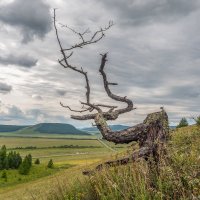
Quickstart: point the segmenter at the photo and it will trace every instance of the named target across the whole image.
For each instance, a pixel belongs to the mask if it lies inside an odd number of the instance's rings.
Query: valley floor
[[[196,126],[191,126],[172,131],[170,140],[168,143],[168,161],[163,160],[161,170],[159,175],[152,176],[147,167],[144,161],[133,163],[125,167],[123,166],[112,170],[104,171],[101,173],[97,173],[94,177],[86,178],[82,175],[82,171],[91,167],[92,168],[101,162],[111,158],[116,159],[117,155],[120,156],[126,152],[132,151],[133,146],[126,148],[129,146],[115,146],[114,144],[103,141],[95,140],[81,140],[77,141],[70,139],[56,141],[50,140],[44,141],[40,139],[30,138],[29,144],[37,147],[34,149],[26,149],[28,143],[21,140],[16,144],[17,140],[15,141],[10,138],[7,142],[5,138],[3,142],[10,148],[15,149],[19,144],[22,148],[17,150],[24,156],[28,152],[32,154],[34,158],[39,157],[44,165],[47,161],[52,157],[58,170],[51,175],[27,182],[0,188],[0,200],[54,200],[52,193],[61,196],[56,200],[64,199],[68,200],[75,199],[79,200],[82,199],[92,200],[94,195],[100,200],[107,200],[136,199],[161,200],[165,199],[169,200],[190,199],[196,199],[200,198],[200,156],[200,128]],[[65,165],[72,165],[65,170]],[[76,196],[72,198],[67,194]],[[67,145],[64,149],[61,145]],[[78,195],[83,195],[84,199]],[[152,177],[154,186],[152,186]],[[75,148],[73,145],[77,145]],[[68,188],[66,190],[62,188]]]
[[[17,170],[8,170],[7,173],[8,179],[5,183],[2,178],[0,181],[0,200],[15,200],[44,199],[51,192],[52,188],[56,188],[52,185],[57,185],[65,183],[69,184],[73,182],[77,178],[82,176],[82,171],[88,167],[89,165],[97,163],[101,160],[114,155],[119,152],[124,151],[124,147],[127,145],[123,145],[115,146],[114,144],[102,141],[98,138],[94,139],[94,138],[81,139],[75,138],[65,138],[61,139],[52,137],[53,138],[8,137],[4,137],[2,136],[0,140],[0,146],[6,145],[8,151],[13,150],[20,153],[23,157],[28,154],[31,154],[33,158],[33,163],[36,158],[39,158],[41,163],[39,167],[33,164],[33,168],[29,175],[19,175]],[[54,164],[55,168],[51,170],[47,170],[46,166],[49,159],[53,159]],[[1,170],[0,173],[1,176]]]

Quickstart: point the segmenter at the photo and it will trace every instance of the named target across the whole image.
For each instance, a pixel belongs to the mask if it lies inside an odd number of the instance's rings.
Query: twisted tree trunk
[[[56,36],[59,46],[62,57],[62,59],[58,60],[59,64],[64,68],[69,69],[82,75],[85,80],[86,86],[85,85],[86,91],[85,95],[86,97],[86,102],[81,102],[82,106],[82,110],[75,110],[68,106],[66,106],[61,103],[62,106],[74,112],[79,113],[91,112],[95,111],[95,113],[89,113],[82,115],[71,115],[71,119],[82,120],[94,120],[104,139],[113,142],[117,144],[121,143],[129,143],[133,141],[138,142],[140,149],[136,151],[129,157],[114,161],[109,161],[96,167],[96,170],[100,170],[104,165],[109,166],[115,165],[126,164],[131,160],[134,161],[139,158],[145,158],[147,161],[151,156],[157,164],[159,161],[160,154],[164,152],[164,144],[167,140],[169,131],[168,126],[168,117],[165,111],[161,108],[161,112],[152,113],[147,116],[143,123],[137,125],[121,131],[112,131],[107,124],[107,120],[113,120],[118,119],[119,115],[124,114],[131,111],[135,109],[132,100],[125,97],[114,94],[110,89],[110,85],[115,86],[118,84],[108,81],[107,76],[105,70],[105,65],[107,61],[107,53],[101,55],[101,61],[99,71],[102,77],[105,91],[110,98],[115,101],[125,104],[124,108],[117,109],[117,106],[101,104],[97,104],[91,103],[90,96],[90,86],[88,76],[86,71],[81,67],[77,67],[70,63],[70,59],[74,52],[73,50],[79,49],[84,47],[88,45],[94,44],[100,41],[105,36],[105,32],[113,26],[113,22],[111,20],[105,28],[101,28],[92,34],[88,29],[81,33],[71,28],[66,25],[61,26],[69,30],[79,38],[79,42],[75,44],[68,48],[64,48],[62,43],[59,37],[59,32],[57,27],[56,18],[56,9],[54,9],[54,25]],[[85,171],[84,174],[91,174],[91,171]],[[107,108],[107,111],[103,110],[103,109]],[[85,36],[89,34],[86,38]]]
[[[160,112],[152,113],[147,116],[143,123],[137,125],[124,130],[120,131],[113,132],[107,125],[106,121],[101,118],[101,116],[97,116],[95,120],[98,128],[101,132],[105,140],[111,141],[117,144],[122,143],[129,143],[133,141],[137,141],[139,145],[139,150],[134,151],[133,154],[125,158],[120,159],[112,161],[108,161],[104,163],[97,166],[95,170],[89,171],[83,171],[83,175],[90,175],[97,171],[101,170],[104,167],[108,167],[120,165],[125,165],[131,161],[135,161],[140,158],[145,158],[143,159],[147,160],[151,157],[155,163],[155,164],[159,164],[160,156],[165,153],[165,144],[169,136],[168,117],[166,112],[162,109]]]

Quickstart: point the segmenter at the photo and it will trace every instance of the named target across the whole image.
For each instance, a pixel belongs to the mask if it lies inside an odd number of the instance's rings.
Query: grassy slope
[[[77,166],[69,168],[70,169],[64,169],[52,175],[35,180],[28,183],[25,183],[19,184],[14,187],[13,186],[5,188],[0,188],[0,199],[5,200],[32,200],[30,199],[44,200],[50,193],[51,192],[58,189],[59,191],[59,185],[63,185],[70,184],[74,183],[75,180],[82,177],[82,170],[87,168],[87,166],[96,163],[95,165],[101,161],[104,157],[105,159],[105,155],[102,157],[95,156],[94,158],[89,158],[85,159],[83,158],[76,161]]]
[[[33,133],[37,133],[58,134],[62,134],[67,135],[65,134],[78,135],[89,135],[88,133],[75,128],[74,126],[70,124],[56,123],[42,123],[31,126],[24,126],[6,125],[0,125],[0,132],[16,132],[20,134]]]
[[[58,165],[51,169],[46,167],[47,164],[46,163],[44,164],[45,163],[37,165],[33,164],[33,165],[28,175],[22,175],[18,173],[18,170],[14,170],[14,169],[7,171],[7,180],[6,182],[4,178],[0,178],[0,187],[1,189],[5,188],[5,189],[12,186],[15,186],[20,183],[24,183],[29,182],[33,180],[53,174],[54,174],[61,169],[65,168],[69,168],[73,166],[74,165],[62,165],[58,166]],[[2,173],[3,172],[0,172],[0,177]]]
[[[16,131],[27,127],[29,126],[25,126],[11,125],[1,125],[0,123],[0,132],[11,132]]]
[[[107,169],[95,174],[95,175],[82,181],[76,182],[73,187],[65,185],[62,189],[62,192],[52,193],[48,199],[53,200],[119,200],[123,199],[128,200],[163,200],[196,199],[200,199],[200,128],[194,126],[182,128],[171,133],[171,140],[168,145],[167,152],[168,150],[168,157],[163,157],[160,164],[159,173],[155,172],[155,168],[149,169],[146,162],[143,160],[130,164],[130,165]]]
[[[98,141],[99,140],[85,140],[79,139],[79,141],[77,137],[77,139],[67,139],[47,138],[25,138],[5,137],[1,137],[0,140],[0,146],[4,145],[5,144],[7,148],[26,147],[31,146],[40,148],[44,147],[48,147],[66,145],[72,145],[77,146],[75,145],[84,146],[101,146]]]
[[[180,129],[172,133],[172,137],[168,147],[168,151],[170,158],[170,163],[163,160],[161,169],[161,173],[159,176],[150,174],[146,166],[145,162],[138,162],[125,167],[118,168],[114,170],[103,171],[90,179],[82,177],[81,173],[84,168],[88,168],[88,165],[92,164],[91,167],[95,166],[99,162],[107,156],[112,155],[107,153],[100,156],[96,155],[86,158],[81,159],[81,156],[76,160],[77,166],[59,172],[55,175],[49,176],[26,184],[22,184],[4,190],[0,189],[0,199],[22,199],[34,199],[33,196],[37,199],[45,199],[50,195],[52,199],[51,191],[59,196],[59,199],[68,199],[67,194],[70,196],[71,200],[85,199],[89,200],[92,199],[107,199],[112,200],[125,199],[130,200],[134,195],[134,199],[188,199],[200,195],[199,187],[200,183],[199,167],[200,161],[200,131],[197,127],[193,126]],[[70,184],[76,180],[75,185]],[[78,176],[80,184],[76,179]]]
[[[24,138],[22,137],[28,138],[26,137],[35,138],[56,138],[60,139],[64,138],[85,139],[95,139],[98,137],[91,135],[81,135],[65,134],[56,134],[50,133],[52,134],[45,133],[41,133],[30,130],[31,131],[24,131],[20,130],[22,131],[8,132],[0,132],[0,137],[17,137]]]
[[[80,166],[87,166],[93,162],[97,162],[109,155],[110,156],[114,153],[103,145],[97,140],[82,140],[77,138],[75,139],[68,139],[46,138],[26,138],[4,137],[0,138],[0,146],[4,144],[9,148],[22,147],[33,146],[38,148],[34,149],[16,149],[16,151],[20,153],[23,157],[29,153],[31,153],[34,159],[39,157],[42,164],[39,166],[34,166],[30,175],[21,177],[16,170],[8,171],[8,182],[6,182],[2,179],[0,182],[0,199],[16,199],[16,194],[22,195],[25,191],[24,199],[26,195],[30,196],[29,192],[26,192],[33,188],[37,187],[37,184],[46,185],[46,181],[51,180],[51,177],[59,176],[60,172],[62,174],[61,176],[71,180],[71,173],[73,177],[75,172],[70,169],[64,170],[63,168],[70,165],[77,165],[74,169],[75,171],[79,168],[79,174],[81,173]],[[56,168],[52,170],[45,171],[45,167],[50,158],[53,158]],[[60,146],[63,145],[71,145],[75,146],[77,145],[80,147],[66,148],[47,148],[54,146]],[[118,151],[120,151],[124,148],[117,148]],[[69,175],[64,173],[69,170]],[[114,144],[109,144],[114,147]],[[0,177],[2,172],[0,170]],[[27,190],[25,186],[30,189]],[[20,200],[23,197],[19,197]],[[51,176],[47,175],[54,174]],[[23,179],[19,181],[18,179]],[[35,186],[35,182],[37,183]],[[30,197],[27,198],[30,199]]]

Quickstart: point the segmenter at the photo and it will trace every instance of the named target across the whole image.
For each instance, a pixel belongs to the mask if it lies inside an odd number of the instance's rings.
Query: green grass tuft
[[[51,193],[48,198],[50,200],[125,200],[177,200],[181,199],[185,200],[190,199],[200,199],[200,129],[196,126],[191,126],[189,127],[181,128],[171,133],[171,139],[168,144],[168,156],[163,158],[160,164],[159,174],[153,170],[149,170],[146,161],[142,160],[138,162],[132,163],[126,166],[122,166],[103,170],[90,177],[86,177],[82,180],[78,180],[72,185],[59,186],[58,189]]]

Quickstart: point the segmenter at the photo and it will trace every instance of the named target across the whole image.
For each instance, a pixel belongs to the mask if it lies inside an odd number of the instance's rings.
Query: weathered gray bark
[[[158,165],[160,157],[165,151],[165,143],[169,136],[168,117],[166,112],[162,109],[160,112],[152,113],[147,116],[143,123],[137,125],[129,128],[122,131],[118,131],[114,132],[107,126],[106,122],[101,119],[97,117],[96,121],[97,126],[106,140],[114,142],[117,144],[122,143],[129,143],[133,141],[137,141],[140,148],[131,155],[125,158],[120,159],[112,161],[108,161],[104,163],[97,166],[95,170],[89,171],[84,171],[83,174],[86,175],[90,175],[97,171],[101,170],[103,167],[107,167],[120,165],[124,165],[130,162],[130,161],[134,161],[140,158],[144,158],[146,160],[151,157]]]
[[[121,131],[112,131],[107,124],[107,120],[113,120],[117,119],[120,115],[131,111],[135,109],[132,100],[115,94],[111,92],[109,85],[115,86],[118,83],[113,83],[108,81],[107,76],[105,72],[105,65],[107,61],[107,53],[101,55],[101,61],[99,71],[102,77],[105,91],[112,100],[126,104],[124,108],[117,109],[117,106],[106,105],[102,104],[97,104],[91,103],[90,98],[90,86],[88,76],[86,71],[84,71],[82,67],[78,67],[70,64],[70,59],[73,54],[73,50],[78,48],[82,48],[87,45],[93,44],[101,40],[105,36],[105,32],[113,26],[113,22],[109,22],[108,26],[104,28],[101,28],[88,37],[84,36],[90,32],[87,30],[82,33],[78,32],[73,29],[63,25],[62,26],[73,32],[73,34],[77,35],[80,41],[68,48],[64,48],[59,37],[59,33],[57,28],[56,17],[56,13],[54,8],[54,26],[59,47],[62,55],[62,59],[58,60],[59,64],[65,68],[72,70],[80,74],[84,77],[86,84],[85,89],[86,87],[86,102],[81,102],[82,106],[82,110],[76,110],[72,109],[68,106],[66,106],[61,103],[62,106],[76,113],[91,112],[96,111],[93,113],[82,115],[71,115],[71,118],[78,120],[94,120],[97,127],[100,131],[104,139],[113,142],[117,144],[124,143],[129,143],[135,141],[139,143],[140,149],[129,157],[121,159],[114,161],[109,161],[105,163],[106,166],[110,166],[114,165],[125,164],[131,160],[135,160],[142,157],[146,159],[152,155],[155,161],[158,162],[159,160],[159,155],[164,149],[163,147],[165,142],[168,137],[169,130],[168,127],[168,118],[167,114],[163,109],[159,112],[149,114],[146,118],[143,123],[137,125]],[[100,170],[103,166],[102,164],[98,166],[97,165],[96,170]],[[107,111],[103,111],[102,108],[107,108]],[[85,174],[89,174],[89,172],[85,172]]]

